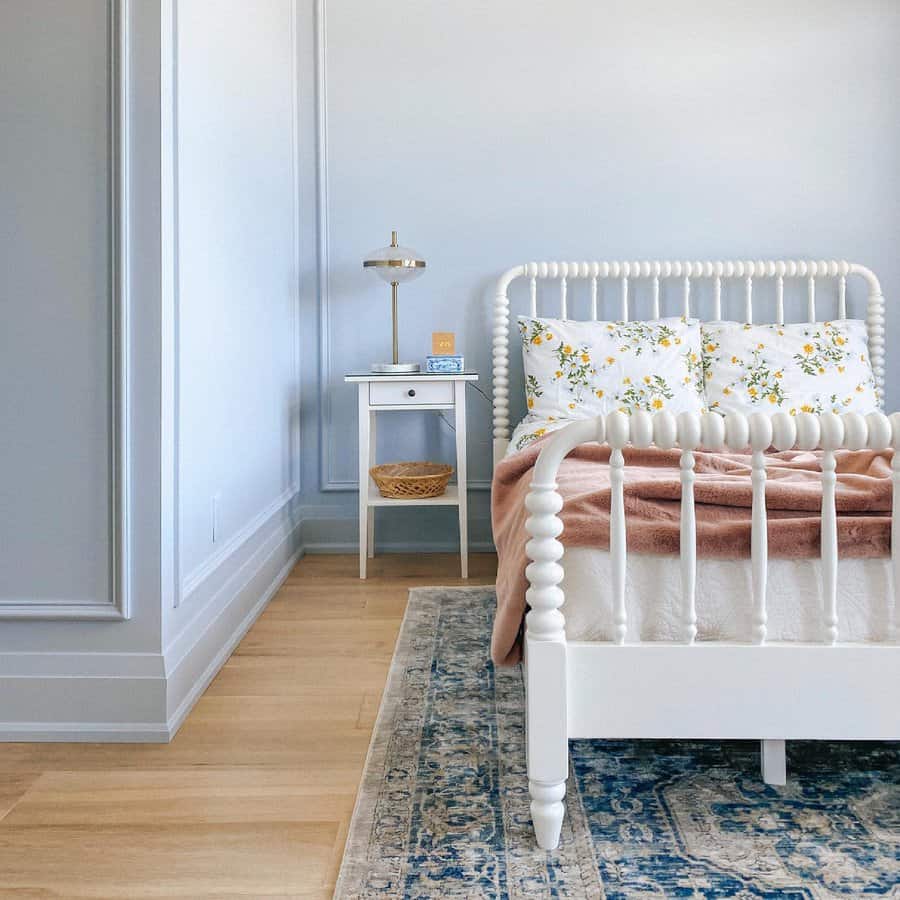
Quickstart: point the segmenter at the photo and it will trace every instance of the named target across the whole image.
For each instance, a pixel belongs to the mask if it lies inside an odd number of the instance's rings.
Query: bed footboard
[[[897,449],[900,444],[900,415],[869,414],[731,415],[612,412],[609,416],[573,423],[550,437],[538,457],[526,501],[529,560],[525,640],[528,767],[532,814],[539,846],[549,850],[557,845],[563,820],[569,737],[636,738],[761,739],[762,775],[769,784],[785,783],[784,740],[790,738],[853,739],[900,739],[900,720],[895,685],[900,682],[900,649],[897,644],[897,591],[900,586],[900,519],[893,517],[891,537],[892,592],[889,642],[864,645],[840,643],[835,456],[837,449]],[[694,504],[694,450],[699,447],[751,451],[752,492],[751,561],[753,618],[752,643],[696,642],[696,526]],[[680,578],[682,593],[682,639],[676,643],[629,643],[626,598],[626,546],[623,449],[628,446],[681,450]],[[767,589],[766,450],[822,450],[821,558],[823,603],[821,644],[770,643],[767,638]],[[610,583],[597,588],[613,593],[613,641],[567,644],[563,606],[562,500],[555,479],[563,459],[581,443],[605,442],[611,447]],[[900,454],[895,453],[892,468],[894,509],[900,500]]]

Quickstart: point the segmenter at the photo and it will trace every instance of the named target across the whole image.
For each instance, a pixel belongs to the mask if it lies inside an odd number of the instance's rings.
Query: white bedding
[[[679,561],[676,557],[627,554],[627,594],[628,639],[647,641],[681,640],[684,636]],[[752,631],[752,588],[750,560],[700,559],[697,563],[697,598],[698,640],[750,641]],[[773,558],[768,561],[768,640],[821,642],[823,634],[821,567],[817,559],[790,560]],[[888,601],[893,595],[890,559],[840,559],[838,595],[839,636],[841,641],[875,642],[891,640],[892,618],[900,615]],[[568,548],[563,559],[566,630],[568,640],[611,640],[613,615],[610,594],[597,588],[612,583],[609,551],[592,548]],[[512,434],[507,456],[573,420],[548,420],[526,415]]]
[[[680,560],[674,556],[651,556],[632,553],[627,556],[626,590],[629,640],[667,641],[684,639]],[[697,640],[750,641],[752,636],[753,592],[749,559],[697,559]],[[900,617],[900,610],[892,610],[893,581],[889,559],[841,559],[838,564],[838,625],[840,641],[891,641],[892,617]],[[816,559],[770,559],[767,596],[769,640],[821,642],[823,635],[821,563]],[[571,547],[561,561],[566,574],[562,586],[567,598],[562,610],[566,618],[566,637],[571,641],[612,641],[613,614],[610,593],[597,588],[612,583],[609,551],[586,547]],[[526,415],[512,434],[507,456],[573,421],[564,419],[547,420]]]
[[[626,595],[629,640],[658,641],[683,639],[683,621],[679,558],[631,554],[627,558]],[[698,559],[696,600],[698,640],[750,641],[752,628],[752,590],[750,560]],[[821,642],[823,638],[820,562],[816,560],[769,559],[768,592],[768,640]],[[867,642],[890,640],[892,611],[889,599],[893,596],[889,559],[847,559],[839,561],[838,622],[840,641]],[[601,588],[611,583],[610,553],[594,548],[567,548],[563,558],[565,602],[562,611],[566,620],[566,639],[574,641],[611,640],[613,615],[610,592]]]
[[[512,433],[505,455],[508,457],[526,447],[529,443],[563,427],[577,419],[550,418],[546,419],[528,414],[522,419]]]

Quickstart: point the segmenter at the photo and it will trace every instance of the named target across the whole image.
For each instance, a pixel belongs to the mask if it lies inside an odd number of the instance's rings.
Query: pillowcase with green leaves
[[[581,419],[621,410],[629,413],[637,408],[651,412],[666,410],[676,414],[684,411],[701,412],[704,408],[700,326],[697,319],[669,318],[651,321],[607,322],[577,321],[519,316],[518,325],[522,338],[528,412],[533,418],[551,421],[560,418]]]
[[[791,413],[854,412],[865,414],[879,410],[875,382],[867,347],[867,334],[865,322],[845,319],[833,322],[777,324],[710,323],[702,326],[702,351],[707,408],[721,413],[786,412]]]

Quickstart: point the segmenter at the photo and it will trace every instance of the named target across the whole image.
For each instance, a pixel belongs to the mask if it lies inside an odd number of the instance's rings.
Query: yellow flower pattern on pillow
[[[864,414],[878,410],[874,377],[868,355],[866,325],[860,320],[842,320],[834,322],[758,325],[724,322],[702,325],[704,378],[708,408],[721,413],[762,411],[767,412],[858,412]]]
[[[588,322],[526,317],[519,317],[518,324],[523,343],[526,395],[529,416],[536,420],[579,419],[619,410],[629,413],[637,408],[652,412],[664,409],[675,412],[703,410],[703,374],[699,321],[674,318],[653,321],[607,322]]]

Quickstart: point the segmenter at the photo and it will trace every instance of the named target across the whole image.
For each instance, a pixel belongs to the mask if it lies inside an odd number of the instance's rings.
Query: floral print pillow
[[[857,412],[865,415],[879,409],[874,378],[868,353],[866,324],[859,320],[841,320],[835,322],[758,325],[722,322],[702,325],[704,376],[708,409],[722,413],[783,412]]]
[[[703,372],[699,321],[673,318],[650,321],[611,322],[584,322],[519,316],[518,323],[523,343],[526,397],[530,417],[552,422],[561,418],[580,419],[620,410],[629,413],[637,408],[651,412],[665,409],[674,413],[703,410]]]

